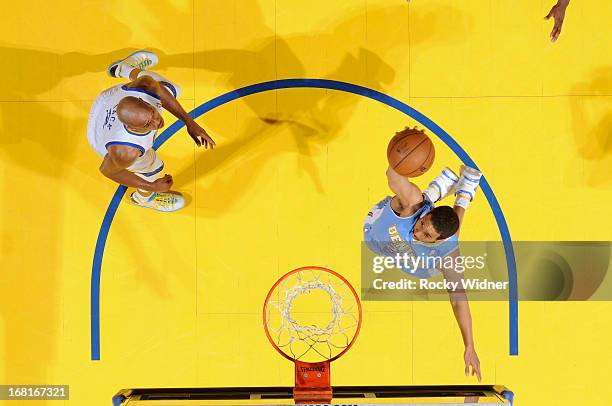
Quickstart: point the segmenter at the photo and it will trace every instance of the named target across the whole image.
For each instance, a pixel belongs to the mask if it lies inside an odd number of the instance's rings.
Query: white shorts
[[[162,176],[161,173],[164,168],[164,163],[159,157],[154,149],[149,149],[132,165],[126,169],[149,182],[152,182]]]

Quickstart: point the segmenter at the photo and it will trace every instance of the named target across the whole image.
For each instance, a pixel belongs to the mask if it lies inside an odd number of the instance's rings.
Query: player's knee
[[[175,98],[179,96],[181,92],[180,86],[164,77],[156,72],[148,71],[142,71],[138,74],[138,78],[144,77],[148,77],[156,81],[161,85],[165,87]]]
[[[170,92],[176,99],[181,93],[181,88],[178,84],[165,80],[159,82],[160,84],[170,91]]]

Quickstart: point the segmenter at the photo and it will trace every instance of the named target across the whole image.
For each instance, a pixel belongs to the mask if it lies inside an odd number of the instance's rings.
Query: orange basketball
[[[407,128],[397,133],[388,144],[387,153],[389,164],[395,171],[404,176],[409,177],[416,177],[425,173],[432,165],[435,155],[435,149],[433,144],[424,131],[416,128]]]

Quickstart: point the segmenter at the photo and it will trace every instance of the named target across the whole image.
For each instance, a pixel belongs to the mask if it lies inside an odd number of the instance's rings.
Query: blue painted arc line
[[[295,78],[263,82],[240,88],[219,96],[202,104],[189,113],[194,119],[224,104],[246,96],[272,90],[295,88],[318,88],[336,90],[359,95],[381,102],[409,116],[430,130],[456,154],[463,163],[474,168],[479,168],[464,149],[444,130],[423,114],[399,100],[373,89],[341,81],[321,79]],[[515,256],[508,226],[499,203],[484,175],[481,181],[481,188],[490,206],[498,226],[505,250],[509,287],[509,355],[518,355],[518,292]],[[100,360],[100,286],[102,261],[107,237],[118,207],[127,189],[125,186],[119,186],[112,198],[101,225],[94,252],[91,283],[91,360]],[[158,136],[153,146],[155,150],[159,149],[164,143],[184,126],[184,122],[176,121]]]
[[[128,187],[120,185],[115,192],[105,214],[96,243],[92,267],[91,290],[91,360],[100,360],[100,292],[101,268],[106,241],[116,212],[121,201]]]

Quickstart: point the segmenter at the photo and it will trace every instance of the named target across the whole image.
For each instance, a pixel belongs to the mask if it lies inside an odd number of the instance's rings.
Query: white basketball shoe
[[[456,186],[455,198],[455,205],[466,209],[474,198],[479,182],[482,176],[481,172],[473,168],[471,168],[465,165],[462,165],[460,173],[461,174]]]
[[[112,63],[109,67],[107,71],[110,76],[118,78],[122,77],[129,79],[129,75],[133,69],[140,69],[144,70],[151,67],[155,66],[159,60],[157,55],[149,51],[142,50],[134,52],[125,58]]]
[[[446,167],[442,171],[429,185],[423,192],[426,198],[432,203],[436,203],[454,192],[456,184],[459,178],[450,168]]]
[[[130,196],[130,202],[135,205],[146,208],[150,208],[158,211],[167,212],[171,212],[176,211],[184,207],[185,203],[185,200],[183,196],[175,192],[155,192],[144,198],[139,195],[137,191],[134,191]]]

